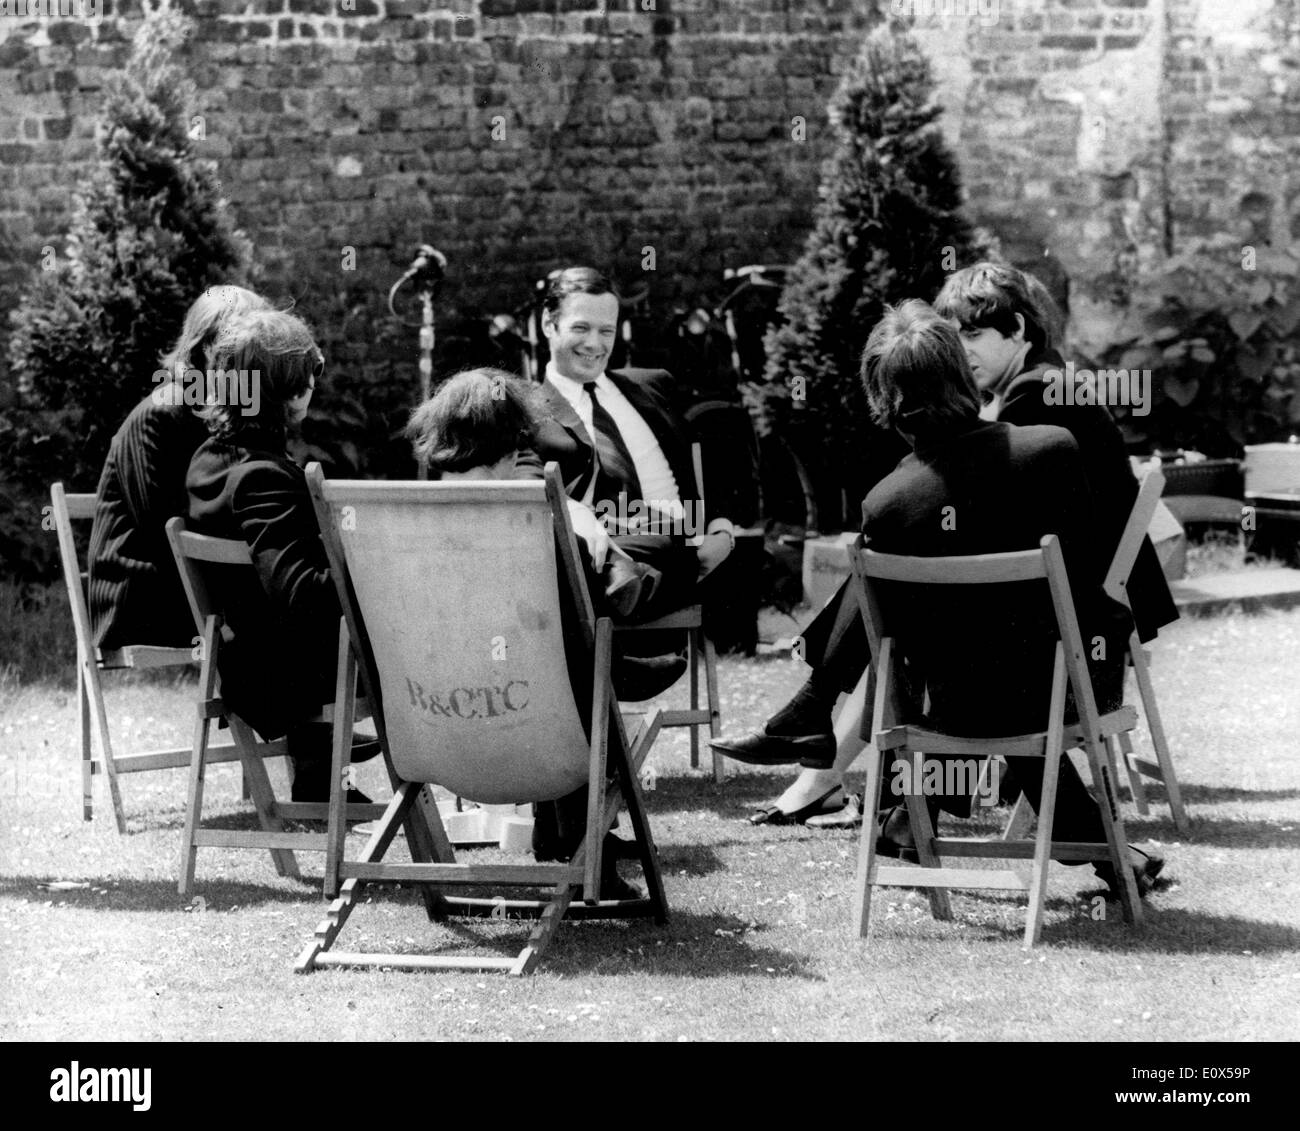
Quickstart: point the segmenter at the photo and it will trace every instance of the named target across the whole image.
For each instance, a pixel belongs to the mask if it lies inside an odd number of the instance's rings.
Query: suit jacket
[[[1122,434],[1105,406],[1088,404],[1047,404],[1042,377],[1048,368],[1064,369],[1063,359],[1053,350],[1042,350],[1028,356],[1025,371],[1012,380],[1004,392],[998,419],[1014,425],[1053,425],[1067,429],[1075,438],[1083,459],[1084,471],[1096,509],[1097,528],[1108,565],[1117,547],[1139,489],[1130,466]],[[1127,591],[1140,640],[1154,639],[1160,627],[1178,618],[1178,612],[1150,538],[1144,538],[1133,568]]]
[[[611,371],[607,374],[653,432],[672,470],[683,503],[700,498],[692,460],[689,427],[672,408],[669,400],[672,378],[665,370],[626,369]],[[566,489],[572,495],[583,477],[590,471],[594,457],[593,442],[574,409],[556,387],[548,381],[540,387],[545,411],[536,431],[535,450],[542,463],[554,461],[559,464]]]
[[[251,550],[256,574],[230,567],[210,566],[206,578],[210,593],[223,614],[231,634],[218,653],[223,699],[264,738],[276,738],[332,698],[341,610],[302,469],[285,453],[283,433],[255,428],[229,440],[208,439],[194,454],[186,480],[190,528],[213,536],[246,541]]]
[[[1122,664],[1123,642],[1132,624],[1128,611],[1105,596],[1100,586],[1108,560],[1098,553],[1093,508],[1078,445],[1066,430],[1053,427],[1015,427],[972,419],[917,450],[871,491],[863,504],[863,531],[877,551],[916,556],[972,555],[1035,549],[1047,533],[1059,537],[1083,637],[1090,653],[1095,636],[1106,638],[1105,664]],[[994,735],[1033,731],[1045,725],[1050,684],[1054,618],[1045,583],[959,587],[886,584],[885,617],[894,618],[910,662],[929,691],[934,724],[963,733]]]
[[[133,644],[189,645],[194,637],[194,624],[165,534],[165,523],[172,517],[188,513],[185,477],[192,455],[207,437],[207,430],[188,405],[156,404],[151,394],[135,407],[113,437],[100,478],[90,540],[88,602],[96,645],[107,650]]]

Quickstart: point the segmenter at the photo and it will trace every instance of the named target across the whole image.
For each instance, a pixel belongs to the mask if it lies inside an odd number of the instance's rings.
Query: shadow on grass
[[[1081,891],[1074,897],[1050,896],[1045,903],[1047,914],[1038,945],[1077,944],[1098,950],[1131,953],[1224,954],[1292,952],[1300,948],[1300,928],[1234,916],[1223,916],[1181,908],[1161,909],[1157,903],[1144,902],[1144,923],[1137,929],[1125,924],[1118,902],[1106,902],[1103,919],[1093,919],[1094,897],[1105,894],[1104,886],[1093,890]],[[977,891],[953,892],[958,900],[1012,915],[1015,921],[1006,925],[973,920],[968,913],[964,921],[991,941],[1023,939],[1026,899]],[[1156,894],[1173,886],[1165,880],[1156,882]],[[963,921],[960,906],[953,907],[953,922]]]
[[[1165,843],[1178,842],[1189,847],[1210,846],[1244,849],[1290,848],[1300,850],[1300,824],[1284,824],[1280,821],[1246,820],[1200,814],[1190,814],[1190,831],[1185,835],[1180,833],[1169,816],[1154,813],[1145,818],[1134,815],[1125,815],[1125,830],[1131,842],[1139,843],[1145,840],[1155,840]]]
[[[792,781],[800,767],[791,765],[792,774],[788,779],[767,774],[736,773],[732,762],[727,780],[720,785],[711,779],[691,776],[664,776],[657,779],[655,790],[646,794],[650,811],[693,812],[708,810],[725,817],[733,816],[742,817],[780,795]]]
[[[1191,784],[1180,787],[1185,804],[1210,805],[1228,802],[1259,802],[1292,800],[1300,798],[1300,789],[1247,789],[1225,786],[1208,786]],[[1167,803],[1163,788],[1146,785],[1148,801],[1154,803]]]
[[[823,975],[812,970],[809,955],[763,945],[756,940],[766,927],[752,927],[732,913],[678,910],[670,905],[668,923],[659,926],[650,918],[563,921],[543,959],[542,970],[552,974],[573,976],[594,975],[621,976],[636,974],[690,978],[733,977],[756,970],[778,977],[823,981]],[[513,957],[519,952],[535,920],[450,917],[428,922],[414,890],[396,893],[389,889],[383,897],[385,903],[405,902],[410,919],[403,918],[402,934],[419,938],[417,945],[410,945],[410,937],[396,950],[411,953],[451,955],[468,951]],[[338,944],[347,950],[357,939],[349,930],[366,931],[366,906],[356,908]]]
[[[196,883],[194,893],[188,897],[179,896],[174,879],[104,881],[92,880],[89,887],[62,891],[51,891],[38,886],[53,880],[33,877],[0,877],[0,896],[41,903],[52,901],[63,907],[102,912],[183,912],[195,897],[202,897],[208,911],[224,911],[267,903],[301,904],[305,900],[319,900],[321,878],[308,875],[300,881],[284,880],[297,887],[281,888],[255,883],[221,880],[202,880]]]

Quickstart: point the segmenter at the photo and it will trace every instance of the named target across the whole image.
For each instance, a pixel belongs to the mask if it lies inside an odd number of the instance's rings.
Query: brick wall
[[[384,339],[380,297],[421,239],[446,250],[453,266],[440,319],[449,322],[509,306],[546,268],[573,259],[611,263],[627,282],[649,281],[655,309],[717,293],[723,265],[794,257],[808,226],[824,144],[825,102],[847,57],[881,11],[913,26],[935,63],[948,133],[962,161],[973,216],[999,234],[1016,260],[1047,258],[1069,277],[1076,338],[1106,335],[1136,266],[1205,233],[1228,229],[1255,240],[1300,237],[1300,0],[656,0],[533,0],[349,0],[256,0],[197,0],[183,5],[200,17],[189,57],[205,121],[203,151],[215,158],[240,223],[252,234],[271,294],[292,294],[331,338],[353,346],[357,365],[411,352],[404,330]],[[124,60],[134,1],[120,17],[103,1],[108,18],[97,24],[0,18],[0,288],[12,286],[62,232],[77,164],[88,157],[94,112],[104,77]],[[808,121],[805,142],[790,136],[796,115]],[[641,270],[645,247],[655,248],[655,272]],[[356,249],[356,271],[342,270],[346,247]]]
[[[825,107],[843,64],[877,16],[860,0],[397,0],[199,0],[181,5],[201,18],[188,54],[207,134],[199,151],[218,160],[223,187],[267,272],[267,293],[293,293],[312,317],[372,311],[421,240],[440,246],[452,264],[440,322],[500,309],[522,301],[533,279],[563,261],[611,263],[626,283],[650,282],[655,307],[719,288],[724,265],[790,258],[800,245],[825,148]],[[89,27],[69,20],[21,28],[0,17],[0,270],[26,272],[45,243],[58,244],[78,163],[90,155],[94,113],[104,79],[126,56],[134,0],[124,17]],[[794,117],[806,119],[806,140],[792,139]],[[344,248],[355,248],[355,272],[343,271]],[[654,272],[645,271],[646,248],[654,248]]]

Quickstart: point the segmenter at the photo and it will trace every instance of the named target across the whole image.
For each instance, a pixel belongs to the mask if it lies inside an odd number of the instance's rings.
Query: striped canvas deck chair
[[[557,468],[548,464],[544,481],[399,483],[326,481],[315,463],[306,473],[333,571],[342,586],[346,620],[375,692],[375,720],[386,739],[398,781],[393,800],[357,860],[339,858],[340,893],[295,966],[302,974],[322,966],[372,966],[412,969],[498,970],[518,975],[534,972],[562,918],[652,916],[662,923],[668,913],[638,774],[661,723],[654,712],[629,733],[609,684],[613,626],[593,614]],[[398,824],[425,785],[483,804],[546,802],[588,787],[586,836],[569,863],[467,863],[458,861],[435,810],[431,813],[436,859],[425,864],[383,860]],[[428,884],[436,888],[438,913],[537,919],[518,955],[341,952],[333,947],[368,882]],[[600,902],[601,840],[626,804],[649,891],[645,900]],[[452,894],[467,889],[550,889],[534,899]],[[566,659],[565,596],[573,618]],[[332,815],[329,834],[342,844],[342,824]],[[336,794],[346,767],[340,760],[333,775]]]
[[[926,888],[934,919],[950,920],[949,889],[995,889],[1027,891],[1029,899],[1024,945],[1034,946],[1042,928],[1049,861],[1108,861],[1121,880],[1121,906],[1126,922],[1140,925],[1142,913],[1115,795],[1117,771],[1109,741],[1136,726],[1136,712],[1128,705],[1099,716],[1058,538],[1045,536],[1038,550],[964,557],[910,557],[871,552],[860,535],[849,552],[853,583],[876,666],[875,698],[870,735],[880,756],[869,758],[853,919],[860,937],[867,938],[872,889],[881,886]],[[972,737],[939,732],[926,726],[911,702],[900,671],[900,652],[906,653],[908,598],[901,584],[974,586],[1038,581],[1047,580],[1055,623],[1055,643],[1047,729],[1035,733],[997,737]],[[1045,758],[1044,777],[1034,839],[940,837],[936,835],[924,796],[927,757],[954,756],[975,760],[1008,755]],[[1071,748],[1083,748],[1099,793],[1098,804],[1106,839],[1099,843],[1056,842],[1052,835],[1060,761]],[[920,866],[880,866],[877,857],[874,815],[879,811],[884,773],[892,768],[906,785],[904,795]],[[1032,860],[1028,874],[1002,868],[966,868],[944,863],[943,858]],[[1066,687],[1073,692],[1079,721],[1066,724]],[[952,648],[979,647],[955,631]],[[880,581],[896,586],[883,602]]]

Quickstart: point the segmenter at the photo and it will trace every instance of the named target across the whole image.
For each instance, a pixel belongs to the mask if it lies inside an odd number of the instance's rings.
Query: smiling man
[[[699,600],[698,584],[728,557],[734,545],[734,526],[726,516],[712,515],[705,530],[697,529],[699,490],[695,479],[688,426],[668,404],[672,378],[666,371],[641,369],[605,370],[617,337],[620,302],[608,277],[592,267],[570,267],[552,276],[543,301],[542,328],[552,352],[542,388],[543,417],[537,428],[536,453],[541,462],[558,462],[569,496],[592,507],[602,517],[619,548],[659,573],[652,597],[638,608],[637,619],[648,620]]]

